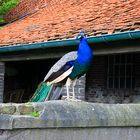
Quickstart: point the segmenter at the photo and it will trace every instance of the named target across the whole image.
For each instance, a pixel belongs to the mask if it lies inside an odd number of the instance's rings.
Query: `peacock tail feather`
[[[41,82],[43,83],[40,83],[38,87],[30,100],[30,102],[44,102],[48,95],[52,87],[52,85],[47,86],[46,82]]]

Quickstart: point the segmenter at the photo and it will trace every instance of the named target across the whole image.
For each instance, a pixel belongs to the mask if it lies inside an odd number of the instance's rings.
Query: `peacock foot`
[[[82,100],[76,98],[70,97],[72,98],[67,98],[64,100],[68,101],[81,102]]]
[[[70,97],[64,96],[62,96],[61,100],[69,101],[73,101],[77,102],[82,101],[82,100],[75,98],[72,97],[74,96],[68,96]]]

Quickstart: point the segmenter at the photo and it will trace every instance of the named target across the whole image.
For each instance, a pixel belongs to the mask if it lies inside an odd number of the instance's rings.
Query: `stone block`
[[[44,103],[33,103],[35,113],[36,112],[42,112],[44,108]]]
[[[21,104],[17,106],[17,111],[18,109],[19,114],[24,115],[28,114],[26,115],[31,114],[32,114],[33,110],[34,112],[34,107],[31,105]]]
[[[0,113],[3,114],[11,114],[11,115],[15,113],[16,111],[16,106],[15,106],[11,104],[1,104],[0,107]]]

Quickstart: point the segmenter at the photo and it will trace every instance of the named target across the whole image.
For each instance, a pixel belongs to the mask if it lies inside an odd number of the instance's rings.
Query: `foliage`
[[[20,0],[0,0],[0,23],[4,23],[5,22],[3,18],[4,15],[9,11],[16,6],[19,1]]]
[[[0,15],[0,23],[4,23],[5,22],[3,18],[4,17]]]
[[[39,117],[40,113],[36,111],[35,111],[31,113],[31,116],[35,117]]]

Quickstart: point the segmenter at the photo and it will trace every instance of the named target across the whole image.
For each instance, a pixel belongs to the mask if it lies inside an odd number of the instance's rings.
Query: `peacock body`
[[[93,56],[93,52],[89,45],[88,44],[87,40],[82,33],[76,38],[80,39],[79,48],[78,47],[78,52],[71,52],[65,55],[53,66],[45,77],[44,80],[38,88],[33,96],[30,101],[35,102],[41,102],[47,100],[58,99],[59,95],[61,94],[58,90],[56,93],[53,89],[54,85],[56,90],[56,87],[58,83],[61,83],[67,79],[66,85],[67,89],[67,99],[69,99],[69,88],[71,83],[74,83],[73,86],[73,98],[75,98],[74,89],[75,83],[75,79],[79,78],[81,76],[87,72],[91,64]]]
[[[69,76],[71,80],[72,78],[72,80],[76,78],[78,78],[87,72],[91,64],[93,56],[92,54],[92,50],[89,46],[87,42],[87,39],[86,38],[82,38],[80,41],[78,52],[78,56],[76,60],[75,60],[73,65],[74,67],[71,74]]]

